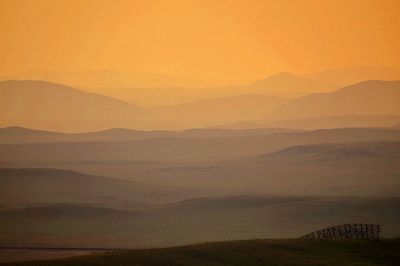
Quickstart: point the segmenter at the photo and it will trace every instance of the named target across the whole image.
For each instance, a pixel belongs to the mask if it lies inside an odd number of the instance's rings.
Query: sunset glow
[[[116,69],[142,73],[168,73],[191,77],[197,77],[231,81],[252,81],[278,72],[287,71],[303,74],[337,68],[380,65],[400,68],[400,38],[398,38],[400,25],[400,2],[395,0],[317,1],[253,1],[121,1],[117,0],[69,1],[35,1],[31,0],[15,1],[0,0],[0,74],[7,75],[28,70],[93,70]]]

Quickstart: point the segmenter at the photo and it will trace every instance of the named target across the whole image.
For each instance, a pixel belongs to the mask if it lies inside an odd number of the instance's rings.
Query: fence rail
[[[346,239],[369,240],[380,240],[381,226],[376,224],[344,224],[341,225],[330,227],[310,233],[301,237],[301,238],[306,239]]]

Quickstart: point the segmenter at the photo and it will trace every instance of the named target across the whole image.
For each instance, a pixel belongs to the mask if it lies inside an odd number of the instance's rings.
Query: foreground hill
[[[182,265],[204,266],[235,265],[239,266],[246,265],[339,265],[396,265],[400,258],[399,252],[400,244],[397,239],[376,242],[368,241],[340,241],[318,240],[249,240],[226,242],[218,242],[160,249],[155,249],[123,251],[105,254],[86,256],[57,260],[16,263],[4,264],[5,265],[72,265],[118,265],[122,266],[129,265],[147,266]]]
[[[366,81],[360,83],[348,86],[334,92],[314,94],[308,95],[293,101],[281,107],[270,115],[267,119],[278,120],[296,119],[307,118],[333,116],[362,115],[400,115],[400,109],[399,101],[400,97],[400,81]]]
[[[347,223],[375,223],[383,225],[383,237],[396,237],[400,228],[398,207],[400,203],[399,198],[343,197],[315,197],[305,196],[292,197],[260,195],[250,196],[238,196],[197,198],[170,204],[160,204],[149,208],[133,209],[109,208],[79,204],[44,204],[32,207],[0,209],[0,246],[29,246],[135,248],[162,247],[211,241],[264,238],[296,238],[318,229],[333,225]]]

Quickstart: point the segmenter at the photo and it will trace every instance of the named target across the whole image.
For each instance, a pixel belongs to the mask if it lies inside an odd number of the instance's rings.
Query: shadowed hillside
[[[398,196],[399,186],[398,182],[399,172],[399,142],[380,142],[367,143],[331,144],[321,144],[292,147],[276,153],[250,158],[217,163],[213,162],[201,164],[161,166],[157,168],[142,170],[120,164],[120,170],[129,171],[135,176],[135,180],[144,180],[164,184],[205,186],[210,183],[215,187],[255,191],[277,195],[338,195],[381,196],[387,195]],[[106,167],[98,168],[89,164],[81,170],[92,171],[107,171]],[[114,170],[115,175],[119,170]]]
[[[0,209],[0,245],[17,246],[56,246],[123,248],[140,248],[170,246],[210,241],[263,238],[296,238],[313,231],[333,225],[347,223],[375,223],[383,225],[383,237],[395,237],[400,229],[398,208],[399,198],[335,197],[292,197],[255,195],[248,196],[215,197],[191,199],[171,204],[160,204],[152,207],[131,210],[99,207],[76,204],[50,204],[33,207],[23,207],[11,209]]]
[[[0,144],[0,161],[3,165],[10,163],[17,165],[23,163],[99,162],[143,161],[182,162],[215,161],[220,161],[274,152],[295,145],[302,145],[322,143],[344,143],[366,141],[400,141],[400,131],[394,129],[376,128],[348,128],[346,129],[333,129],[298,132],[288,132],[271,134],[230,137],[190,138],[186,137],[165,137],[151,138],[128,141],[92,141],[60,143]],[[194,131],[187,131],[194,134]]]
[[[150,249],[122,251],[105,254],[93,255],[57,260],[2,264],[3,265],[27,265],[38,266],[69,265],[73,266],[84,265],[119,265],[123,266],[132,265],[154,266],[175,265],[186,265],[203,266],[234,265],[238,266],[247,265],[323,265],[331,266],[338,265],[396,265],[400,258],[399,254],[400,246],[398,239],[379,241],[340,241],[318,240],[249,240],[226,242],[216,242],[160,249]]]
[[[346,143],[343,137],[343,143],[334,143],[292,146],[284,150],[270,154],[254,153],[252,157],[235,159],[224,161],[198,161],[200,154],[191,155],[186,151],[171,147],[158,156],[169,156],[177,161],[142,161],[144,150],[138,150],[139,145],[134,148],[136,155],[127,144],[130,142],[118,142],[118,147],[114,142],[106,143],[69,143],[68,145],[59,143],[49,144],[17,144],[0,146],[5,155],[1,159],[3,167],[46,167],[68,169],[98,175],[102,175],[172,187],[194,188],[201,188],[199,192],[205,192],[214,193],[218,190],[233,193],[265,193],[277,195],[316,195],[399,196],[398,176],[399,170],[399,142],[395,141]],[[222,153],[217,153],[218,147],[212,150],[209,146],[208,150],[199,150],[208,158],[208,154],[213,154],[221,159]],[[190,155],[197,160],[184,162],[178,160]],[[160,142],[154,149],[161,152]],[[75,150],[78,146],[83,150],[79,153]],[[176,150],[175,156],[170,149]],[[167,139],[169,144],[172,139]]]
[[[83,174],[71,171],[52,169],[22,169],[2,168],[0,171],[0,200],[1,208],[12,208],[16,206],[40,206],[46,204],[54,204],[65,203],[118,208],[139,208],[148,207],[152,204],[173,202],[197,195],[198,196],[208,196],[213,194],[210,189],[207,192],[200,188],[182,188],[166,187],[138,182],[127,181],[97,176]]]

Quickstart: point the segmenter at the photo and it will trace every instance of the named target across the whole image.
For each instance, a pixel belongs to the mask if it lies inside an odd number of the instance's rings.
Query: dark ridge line
[[[129,250],[129,248],[103,248],[99,247],[89,248],[63,247],[37,247],[19,246],[0,246],[0,250],[45,250],[64,251],[120,251]]]

